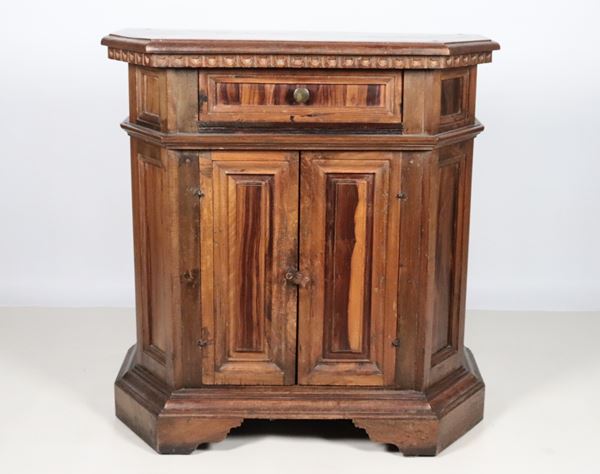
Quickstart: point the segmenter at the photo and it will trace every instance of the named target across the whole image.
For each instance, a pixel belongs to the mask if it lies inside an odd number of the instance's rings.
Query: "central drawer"
[[[402,105],[402,72],[381,73],[359,72],[354,73],[315,71],[311,73],[291,71],[254,71],[218,70],[200,72],[199,79],[200,96],[199,119],[201,126],[220,125],[250,126],[272,122],[294,124],[388,124],[400,126]]]

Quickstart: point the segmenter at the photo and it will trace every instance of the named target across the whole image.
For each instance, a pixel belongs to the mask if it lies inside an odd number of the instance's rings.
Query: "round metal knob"
[[[307,88],[303,87],[299,87],[294,90],[293,95],[294,101],[298,104],[303,104],[307,103],[310,97],[310,92]]]

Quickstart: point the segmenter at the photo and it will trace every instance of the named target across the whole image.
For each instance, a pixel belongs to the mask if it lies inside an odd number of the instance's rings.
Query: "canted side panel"
[[[397,281],[397,266],[392,263],[386,267],[386,256],[397,260],[397,239],[390,241],[388,232],[397,228],[398,208],[389,204],[390,188],[399,178],[399,161],[393,153],[306,153],[302,155],[301,186],[301,272],[309,277],[310,283],[300,290],[299,343],[299,384],[351,385],[387,385],[393,382],[395,349],[392,342],[396,332],[396,319],[394,311],[395,291],[391,295],[388,284]],[[396,273],[391,279],[388,272],[393,269]]]
[[[135,205],[134,214],[135,225],[137,308],[139,314],[138,323],[138,337],[140,341],[142,362],[147,368],[161,377],[165,377],[167,364],[167,355],[170,351],[171,287],[168,252],[171,244],[169,231],[168,192],[167,172],[160,148],[142,142],[134,141],[132,147],[134,174],[134,201]]]
[[[444,131],[464,126],[474,122],[474,109],[476,77],[476,67],[469,67],[444,71],[440,73],[440,80],[439,85],[440,89],[439,124],[440,131]]]
[[[167,322],[165,316],[168,312],[168,302],[163,291],[163,276],[166,270],[166,257],[164,253],[166,243],[163,238],[165,222],[161,202],[164,191],[163,172],[154,165],[144,162],[142,166],[141,174],[144,184],[141,202],[144,210],[143,245],[145,251],[144,266],[144,274],[146,281],[146,302],[148,325],[148,333],[146,349],[151,350],[159,355],[160,359],[164,362],[166,348],[167,346],[165,325]]]
[[[130,120],[141,125],[163,131],[166,127],[167,117],[167,92],[166,73],[164,70],[148,68],[136,66],[131,66],[130,71]]]
[[[470,190],[471,142],[440,148],[436,179],[437,185],[437,205],[435,247],[435,267],[431,351],[432,381],[460,365],[463,349],[462,345],[464,325],[466,282],[466,257],[468,237]]]
[[[331,173],[326,176],[326,220],[325,293],[324,354],[326,358],[364,359],[369,357],[369,321],[371,296],[373,216],[374,182],[374,174],[341,174]]]
[[[440,166],[438,173],[438,202],[437,223],[438,227],[436,239],[436,262],[434,320],[432,346],[434,354],[446,349],[456,350],[453,331],[456,318],[456,308],[454,302],[455,274],[457,254],[457,232],[458,198],[460,179],[460,162],[453,162]]]
[[[456,114],[462,112],[462,102],[464,86],[464,77],[451,77],[453,78],[442,79],[441,83],[442,87],[441,98],[441,115],[446,116]]]
[[[212,333],[214,337],[214,366],[204,383],[245,384],[280,384],[294,382],[294,365],[296,288],[285,283],[285,272],[296,263],[297,199],[297,161],[284,159],[289,155],[284,153],[212,153],[214,214],[214,286],[215,308]]]
[[[160,110],[159,87],[159,77],[157,73],[148,71],[140,71],[140,109],[138,115],[138,119],[160,125]]]

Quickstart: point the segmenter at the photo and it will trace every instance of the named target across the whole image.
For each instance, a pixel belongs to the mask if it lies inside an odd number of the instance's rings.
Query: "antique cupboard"
[[[476,65],[489,62],[498,44],[485,38],[466,36],[351,38],[296,38],[141,30],[109,35],[103,39],[109,58],[129,63],[129,117],[121,124],[131,138],[138,343],[129,351],[116,382],[116,415],[160,453],[189,453],[201,443],[219,441],[246,418],[350,419],[375,441],[393,444],[408,455],[435,454],[480,421],[483,414],[484,386],[471,353],[463,345],[465,295],[473,139],[484,128],[475,118]]]

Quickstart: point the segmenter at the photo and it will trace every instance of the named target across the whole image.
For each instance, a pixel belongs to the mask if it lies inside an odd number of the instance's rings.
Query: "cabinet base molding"
[[[136,349],[134,345],[128,352],[115,384],[116,410],[118,418],[122,421],[159,453],[170,454],[187,454],[193,452],[199,445],[221,441],[226,437],[230,430],[241,425],[244,419],[351,419],[355,426],[365,430],[372,441],[394,445],[405,455],[435,455],[478,423],[483,418],[484,398],[484,385],[471,352],[466,348],[463,366],[423,392],[412,390],[394,390],[382,388],[318,386],[239,386],[191,388],[172,390],[167,385],[141,366],[136,364]]]

